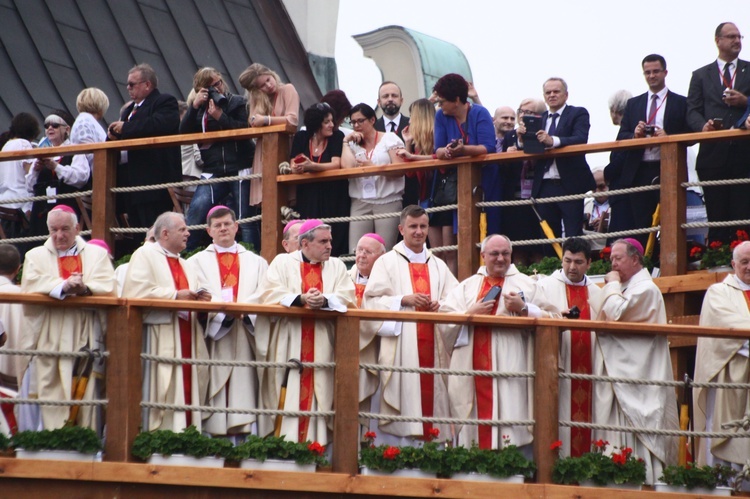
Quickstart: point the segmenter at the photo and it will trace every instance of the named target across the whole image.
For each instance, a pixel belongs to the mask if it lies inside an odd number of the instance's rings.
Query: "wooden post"
[[[92,200],[94,208],[92,214],[92,238],[102,239],[106,242],[115,254],[115,239],[109,228],[116,226],[116,204],[115,200],[116,195],[109,190],[116,186],[117,167],[120,154],[119,150],[108,149],[94,151],[93,191]]]
[[[281,241],[282,237],[282,228],[280,224],[281,215],[280,208],[287,204],[287,190],[286,185],[277,183],[278,166],[281,161],[288,159],[289,153],[289,136],[284,133],[268,133],[263,135],[261,139],[262,147],[262,186],[263,196],[262,205],[263,217],[261,221],[261,245],[260,254],[269,262],[282,251]]]
[[[482,200],[481,192],[473,193],[474,187],[481,185],[481,165],[473,163],[463,163],[457,165],[458,175],[458,233],[457,237],[458,245],[458,276],[459,281],[466,279],[475,273],[479,266],[479,250],[476,245],[480,237],[479,227],[480,211],[474,204]]]
[[[559,383],[558,374],[559,334],[558,327],[548,326],[540,326],[536,328],[534,339],[534,360],[535,366],[534,395],[534,413],[535,425],[533,442],[535,461],[537,465],[537,483],[552,483],[552,471],[556,454],[550,450],[550,445],[558,439],[559,432],[558,407]]]
[[[661,187],[660,202],[661,224],[666,230],[661,230],[661,251],[660,263],[661,275],[666,276],[682,275],[686,273],[687,267],[686,242],[685,230],[681,229],[681,224],[686,223],[686,191],[680,184],[687,181],[686,148],[685,144],[669,143],[661,146]],[[675,316],[685,315],[685,303],[686,297],[684,293],[665,295],[665,304],[668,318]]]
[[[106,412],[107,437],[105,451],[106,460],[121,462],[133,461],[131,454],[131,447],[141,425],[142,370],[140,357],[142,342],[142,312],[141,308],[120,306],[108,309],[108,326],[106,338],[107,349],[110,353],[106,363],[106,393],[109,401]]]
[[[360,322],[358,318],[341,315],[336,318],[335,349],[336,366],[335,371],[334,406],[335,410],[334,425],[332,466],[334,472],[356,475],[358,471],[359,425],[358,417],[359,403],[359,334]]]

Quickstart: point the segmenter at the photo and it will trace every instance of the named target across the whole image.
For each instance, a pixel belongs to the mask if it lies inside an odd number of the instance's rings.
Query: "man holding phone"
[[[475,275],[463,281],[449,294],[440,307],[440,312],[508,316],[539,317],[560,317],[558,310],[551,305],[531,278],[519,272],[512,262],[512,243],[505,235],[492,234],[482,242],[480,251],[485,263]],[[521,329],[506,329],[454,324],[438,325],[444,346],[453,348],[450,365],[451,370],[524,371],[534,370],[531,355],[533,351],[533,340],[528,331]],[[451,417],[479,419],[531,420],[534,395],[528,380],[484,377],[451,376],[447,379]],[[457,428],[458,444],[468,446],[475,442],[483,449],[502,449],[506,434],[513,444],[521,447],[532,443],[533,435],[528,427],[499,427],[466,425]],[[498,288],[503,289],[496,299],[487,299],[490,293],[497,293]]]
[[[738,58],[742,47],[742,36],[736,25],[730,22],[725,22],[718,25],[715,32],[715,41],[718,51],[718,59],[693,72],[687,98],[687,121],[693,132],[707,132],[731,127],[738,121],[745,111],[750,93],[750,63]],[[750,162],[746,161],[750,153],[750,142],[742,140],[702,143],[696,162],[696,170],[701,181],[746,178],[750,175]],[[746,184],[703,188],[709,222],[750,218],[750,186]],[[729,241],[737,227],[709,228],[709,240]]]

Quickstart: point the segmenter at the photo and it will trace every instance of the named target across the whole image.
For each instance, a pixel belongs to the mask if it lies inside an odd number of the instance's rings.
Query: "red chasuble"
[[[315,328],[315,319],[301,319],[301,344],[300,361],[305,362],[314,362]],[[302,262],[300,268],[302,280],[302,294],[306,293],[313,288],[323,291],[322,272],[322,265],[318,263],[312,263]],[[301,411],[307,411],[311,409],[314,392],[314,369],[304,368],[300,376],[300,390],[299,403]],[[298,441],[303,442],[307,440],[307,432],[309,424],[309,417],[300,417],[298,428]]]
[[[221,253],[216,252],[219,269],[221,285],[221,289],[232,288],[233,290],[233,301],[236,302],[238,293],[239,275],[239,262],[238,253],[233,253],[229,252]]]
[[[493,370],[492,361],[492,352],[491,348],[492,338],[490,327],[484,326],[475,326],[473,336],[473,370],[489,371]],[[478,419],[492,420],[493,406],[493,378],[476,376],[474,378],[476,397],[476,410]],[[492,449],[492,426],[478,426],[479,447],[483,449]],[[493,278],[485,275],[477,298],[477,302],[481,301],[494,285],[502,286],[505,278]],[[490,314],[495,315],[499,302],[498,298]]]
[[[181,358],[186,359],[192,358],[192,336],[191,323],[189,317],[187,320],[180,318],[178,320],[180,333],[181,351]],[[173,279],[176,291],[189,289],[189,285],[188,280],[180,263],[179,258],[171,257],[167,257],[168,262]],[[192,405],[192,375],[192,371],[191,366],[183,363],[182,368],[185,405]],[[192,423],[192,413],[187,411],[186,416],[188,426]]]
[[[592,374],[591,341],[591,332],[587,330],[571,330],[571,372],[581,374]],[[592,382],[584,380],[571,380],[571,420],[579,422],[591,422]],[[566,284],[566,292],[569,309],[576,305],[580,310],[580,320],[591,320],[588,300],[588,291],[587,286],[574,286]],[[582,428],[571,428],[571,456],[576,457],[590,451],[591,439],[591,430]]]
[[[433,324],[416,322],[419,364],[421,368],[434,368],[435,337]],[[431,296],[429,268],[427,263],[409,263],[410,274],[413,293],[419,293]],[[422,417],[432,417],[434,413],[434,374],[420,374],[420,389],[421,395]],[[433,428],[433,423],[423,423],[423,435],[425,439],[430,439],[429,432]],[[429,309],[416,308],[420,311],[426,311]]]
[[[58,264],[60,276],[64,279],[68,279],[71,275],[77,273],[82,274],[83,270],[80,255],[74,255],[70,256],[58,257]]]
[[[355,283],[355,291],[357,307],[361,308],[362,301],[364,293],[366,286],[365,284],[361,284]]]

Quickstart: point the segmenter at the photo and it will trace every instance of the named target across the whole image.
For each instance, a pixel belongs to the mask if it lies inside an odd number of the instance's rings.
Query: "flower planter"
[[[669,485],[658,482],[654,484],[654,490],[657,492],[667,492],[681,494],[695,494],[719,496],[731,496],[732,488],[720,486],[712,489],[701,487],[697,487],[690,489],[682,485]]]
[[[417,469],[401,469],[390,472],[372,469],[363,466],[360,471],[360,474],[366,476],[384,476],[395,477],[416,478],[435,479],[438,475],[435,473],[430,473]]]
[[[608,488],[629,490],[642,491],[642,484],[637,484],[625,483],[621,484],[609,483],[604,485],[600,485],[590,480],[587,480],[580,483],[580,486],[586,487],[599,488]]]
[[[482,474],[475,472],[470,472],[468,473],[455,473],[451,478],[456,480],[479,481],[488,482],[507,483],[524,484],[524,475],[514,475],[507,477],[496,477],[486,474]]]
[[[102,453],[90,454],[82,453],[77,451],[61,450],[45,450],[31,451],[18,448],[16,450],[16,459],[23,459],[48,460],[84,462],[102,462]]]
[[[199,458],[191,456],[179,454],[175,454],[168,456],[156,453],[148,458],[147,463],[155,465],[178,466],[198,467],[207,468],[220,468],[224,467],[224,458],[210,456]]]
[[[316,464],[312,463],[310,464],[300,465],[293,461],[274,459],[266,459],[265,461],[261,461],[253,459],[243,459],[240,464],[240,468],[246,469],[299,472],[315,473],[316,469]]]

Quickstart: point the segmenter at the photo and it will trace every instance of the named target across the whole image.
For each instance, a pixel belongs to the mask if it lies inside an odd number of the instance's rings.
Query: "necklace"
[[[315,139],[314,135],[310,140],[309,145],[309,155],[310,159],[314,162],[319,163],[321,158],[327,147],[328,138],[324,138],[322,145],[318,145],[317,147],[313,147]],[[320,149],[320,154],[317,154],[318,152]],[[317,155],[317,160],[315,157]]]

